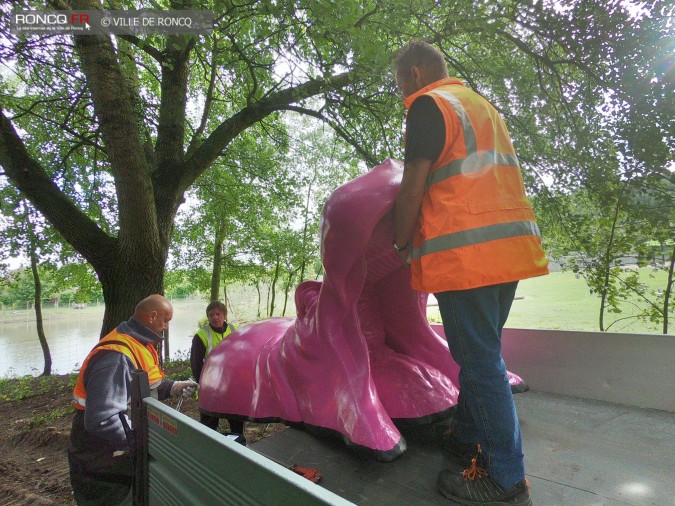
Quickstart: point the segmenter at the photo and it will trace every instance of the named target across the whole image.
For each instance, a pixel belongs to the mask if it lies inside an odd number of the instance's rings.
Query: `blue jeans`
[[[480,444],[485,460],[486,469],[493,480],[507,490],[524,479],[524,468],[520,428],[504,362],[501,355],[501,332],[509,313],[518,282],[512,282],[466,290],[450,291],[436,294],[446,336],[452,356],[461,368],[459,375],[460,391],[454,429],[455,438],[465,443]]]

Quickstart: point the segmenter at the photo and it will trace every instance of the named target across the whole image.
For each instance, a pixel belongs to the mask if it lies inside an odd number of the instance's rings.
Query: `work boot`
[[[469,444],[459,441],[451,430],[444,433],[441,437],[440,444],[441,451],[451,462],[459,470],[466,469],[470,467],[473,459],[479,456],[480,448],[478,444]]]
[[[458,504],[465,505],[479,505],[496,506],[500,505],[517,506],[533,506],[529,493],[529,482],[526,478],[508,490],[506,490],[489,477],[486,470],[477,466],[477,456],[469,468],[460,473],[450,470],[442,471],[438,477],[438,487],[441,494],[448,499]]]

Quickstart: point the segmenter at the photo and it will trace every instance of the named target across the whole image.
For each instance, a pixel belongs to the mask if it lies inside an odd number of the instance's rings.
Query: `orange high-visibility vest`
[[[411,254],[412,285],[414,289],[430,293],[467,289],[515,281],[548,273],[548,263],[541,245],[541,238],[531,205],[526,197],[518,160],[506,127],[500,115],[490,103],[455,78],[445,78],[424,88],[404,100],[408,110],[416,98],[425,95],[433,99],[443,116],[446,130],[445,144],[439,157],[431,167]]]
[[[104,337],[91,351],[85,359],[79,373],[77,382],[73,391],[73,404],[76,409],[85,410],[87,396],[84,384],[85,371],[91,358],[97,353],[103,350],[112,350],[123,354],[130,358],[137,369],[142,369],[148,373],[148,379],[151,389],[156,388],[165,376],[164,372],[159,368],[159,358],[156,349],[150,344],[145,345],[128,335],[119,333],[115,329]]]

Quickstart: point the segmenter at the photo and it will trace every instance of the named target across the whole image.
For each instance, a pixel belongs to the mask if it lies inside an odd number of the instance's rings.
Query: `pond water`
[[[52,374],[65,374],[77,370],[88,353],[98,340],[103,317],[103,306],[82,309],[62,308],[44,310],[44,328],[52,358]],[[12,377],[30,374],[39,375],[44,367],[44,360],[37,334],[33,311],[5,311],[0,314],[0,377]],[[187,356],[193,336],[197,329],[199,320],[205,317],[206,302],[200,300],[174,301],[174,316],[170,324],[169,350],[173,358],[179,350]]]

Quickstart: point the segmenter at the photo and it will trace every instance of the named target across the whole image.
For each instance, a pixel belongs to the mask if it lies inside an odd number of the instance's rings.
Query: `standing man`
[[[155,345],[163,339],[162,332],[167,329],[174,312],[170,302],[156,293],[139,302],[132,317],[121,324],[98,342],[83,362],[73,393],[73,404],[76,410],[72,425],[68,455],[71,481],[75,499],[78,505],[106,505],[131,504],[133,469],[132,460],[135,440],[127,410],[131,395],[131,371],[138,369],[147,371],[152,395],[162,400],[170,395],[190,397],[194,394],[197,384],[192,381],[164,380],[164,372],[160,369],[158,355]]]
[[[449,77],[443,54],[426,42],[416,41],[403,48],[397,56],[397,81],[407,109],[404,174],[394,209],[395,233],[393,246],[403,260],[411,263],[413,289],[435,294],[452,356],[460,366],[460,392],[453,433],[448,439],[448,450],[459,457],[465,471],[442,471],[437,479],[440,492],[454,502],[466,505],[490,504],[530,505],[529,484],[525,478],[520,429],[504,362],[501,356],[501,332],[508,316],[519,280],[549,273],[531,205],[526,198],[518,161],[504,122],[492,105],[457,79]]]
[[[204,362],[210,351],[219,343],[235,330],[234,326],[227,322],[227,309],[224,303],[217,301],[212,301],[207,305],[206,312],[208,322],[205,326],[201,327],[194,336],[191,348],[190,360],[193,377],[199,382]],[[220,417],[200,413],[200,419],[201,423],[214,430],[218,429]],[[243,422],[239,420],[227,419],[230,426],[230,431],[235,434],[243,435],[244,431],[244,426]]]

